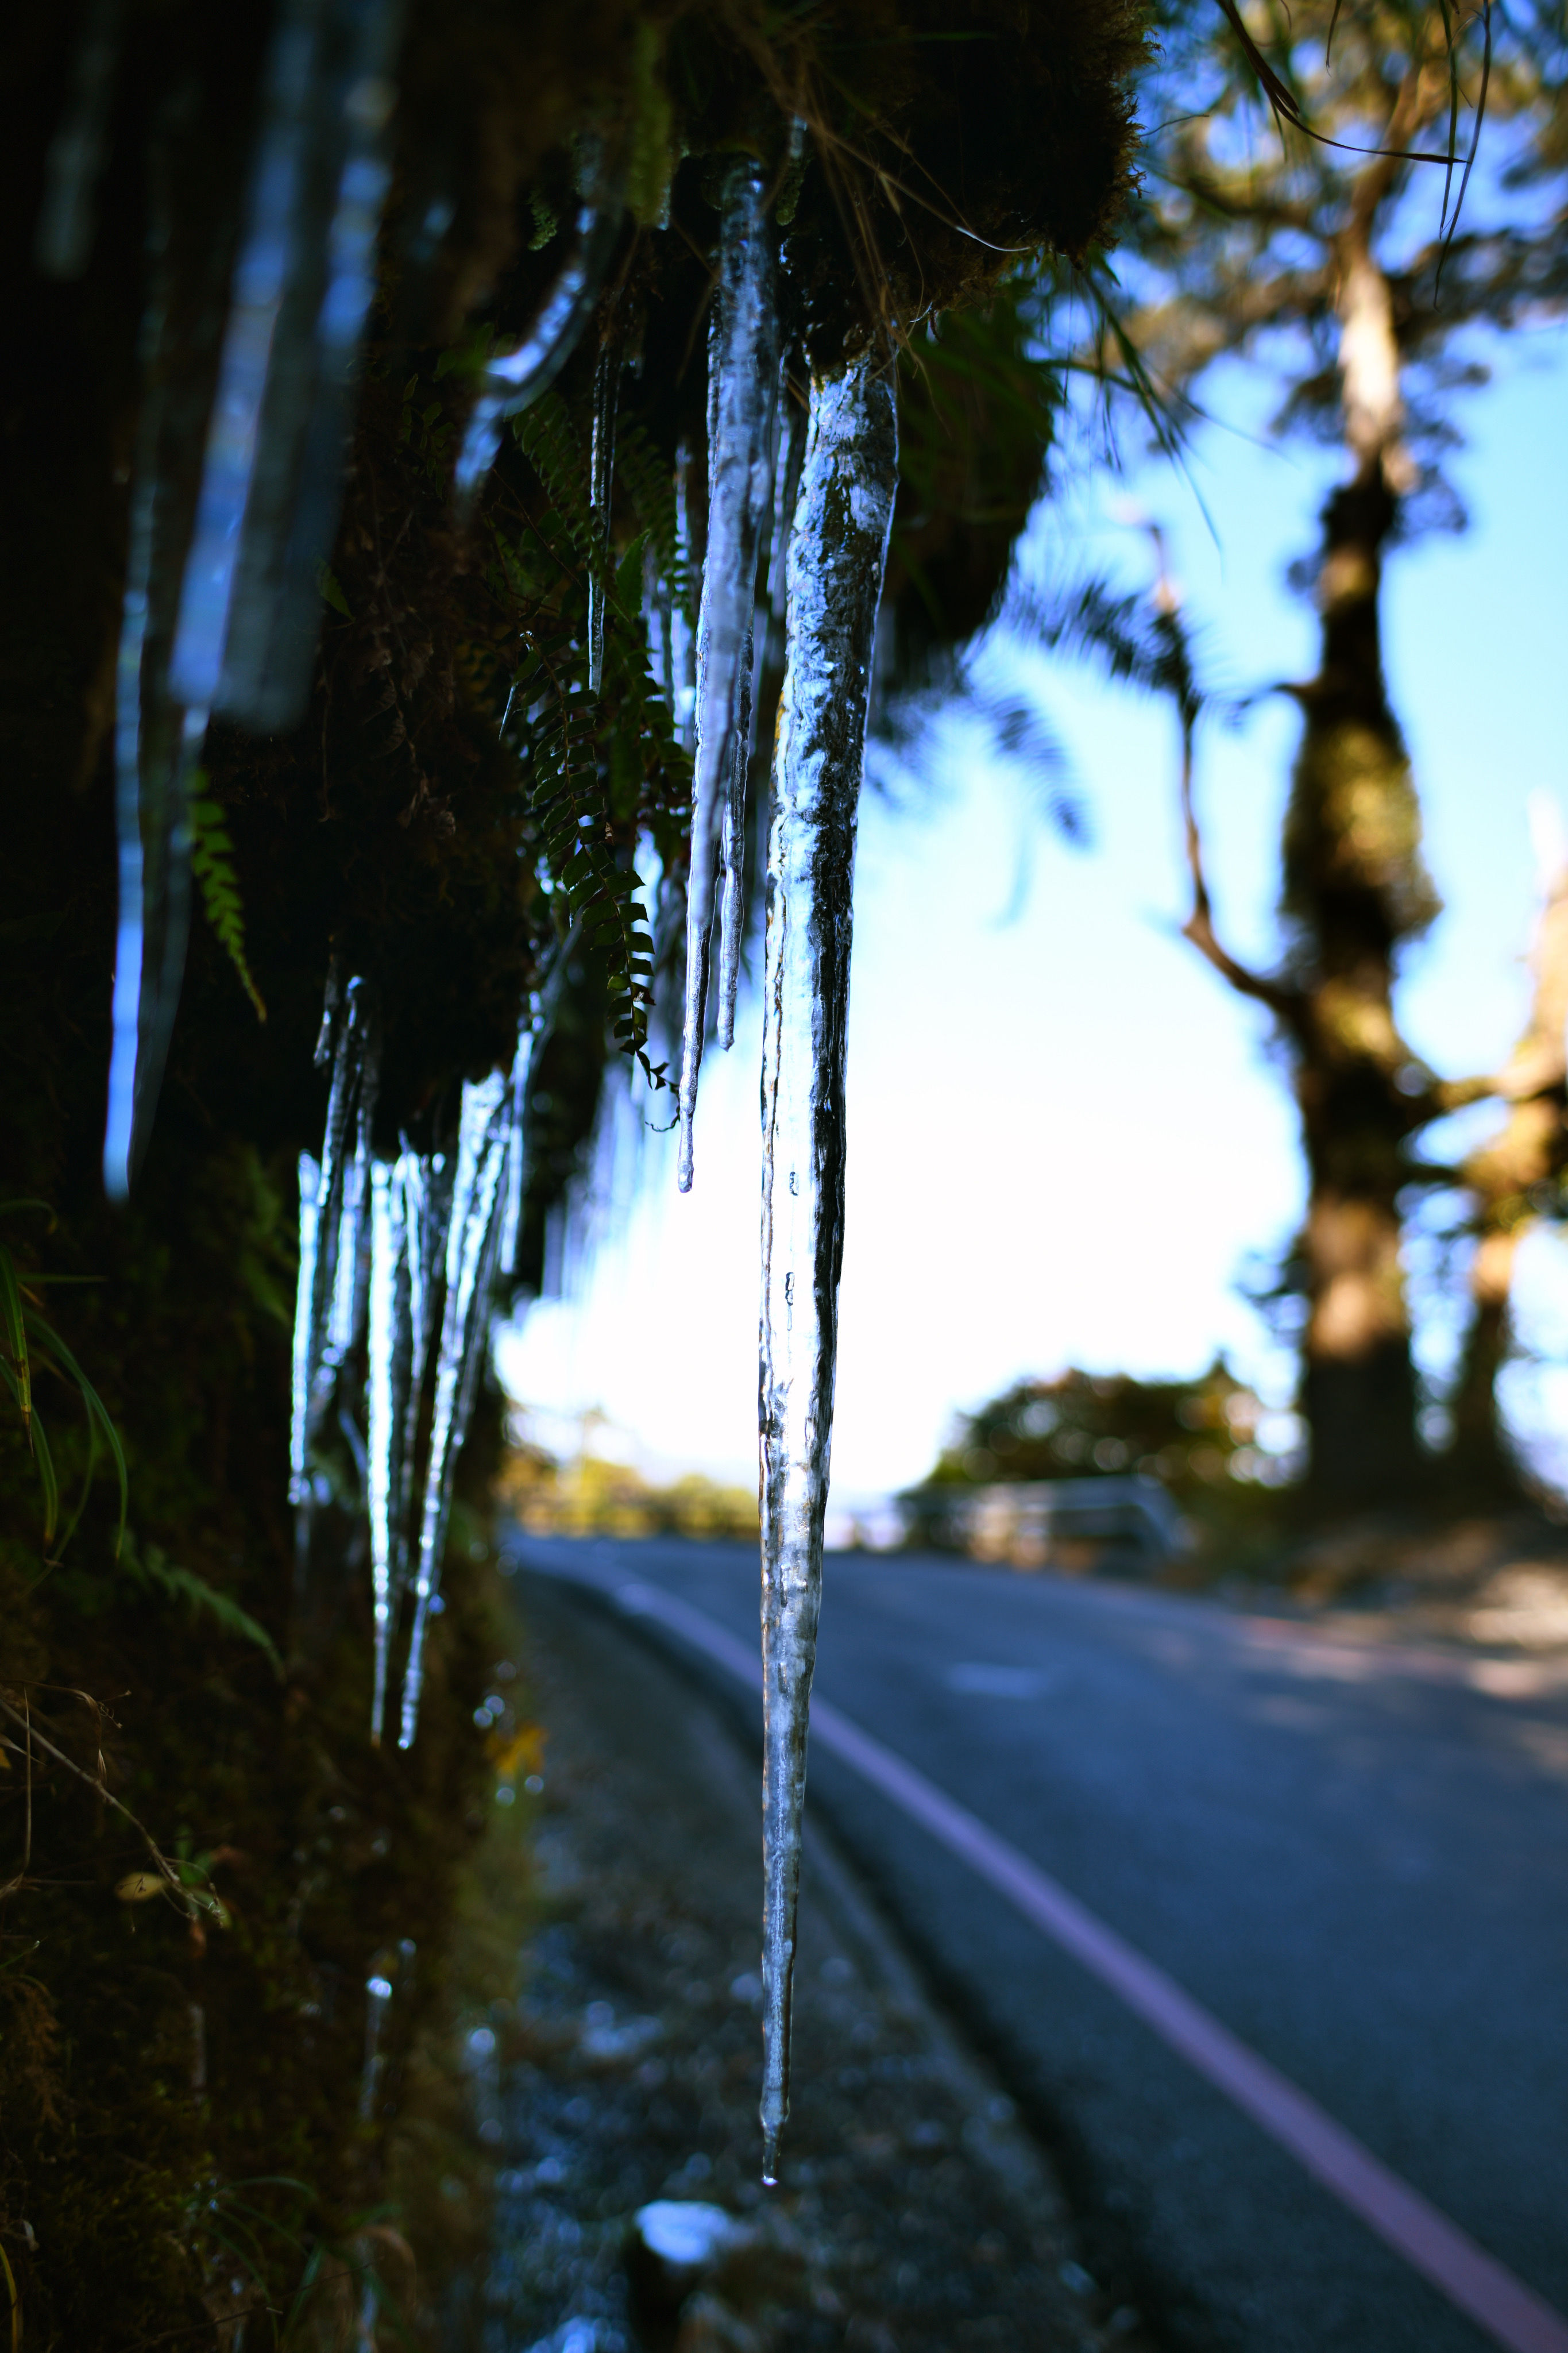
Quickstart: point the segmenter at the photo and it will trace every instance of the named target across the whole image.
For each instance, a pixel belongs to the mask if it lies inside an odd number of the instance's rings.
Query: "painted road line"
[[[1149,2028],[1298,2161],[1320,2184],[1509,2353],[1568,2353],[1568,2322],[1177,1984],[1009,1842],[827,1702],[813,1703],[811,1730],[814,1742],[852,1767],[1118,1996]],[[753,1690],[762,1679],[758,1653],[698,1609],[657,1587],[595,1577],[584,1579],[610,1594],[628,1614],[656,1620]]]

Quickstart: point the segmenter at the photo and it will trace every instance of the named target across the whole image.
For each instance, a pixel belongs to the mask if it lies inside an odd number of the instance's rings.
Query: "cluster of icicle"
[[[455,1474],[487,1348],[495,1279],[514,1270],[525,1187],[524,1114],[529,1066],[549,1022],[549,993],[521,1033],[511,1070],[464,1083],[455,1148],[423,1155],[406,1144],[390,1159],[374,1151],[380,1041],[372,988],[357,977],[342,989],[331,980],[316,1060],[331,1072],[321,1156],[300,1159],[300,1258],[291,1381],[290,1487],[300,1580],[308,1575],[312,1516],[328,1489],[312,1458],[332,1409],[363,1479],[369,1524],[374,1633],[372,1740],[383,1738],[399,1619],[411,1605],[397,1735],[405,1749],[416,1733],[429,1620],[442,1608],[439,1587]],[[361,1349],[365,1366],[363,1432],[353,1416]]]
[[[744,910],[743,860],[755,634],[783,606],[784,670],[773,768],[763,999],[761,1414],[764,1725],[763,2178],[776,2180],[780,2134],[788,2110],[790,2013],[810,1695],[818,1617],[832,1423],[845,1179],[845,1077],[854,857],[874,643],[898,473],[896,408],[886,357],[871,351],[811,385],[806,410],[781,380],[774,254],[762,174],[742,164],[731,173],[722,211],[719,278],[710,342],[707,548],[696,646],[695,751],[679,1119],[679,1185],[692,1185],[694,1119],[709,1002],[711,934],[716,905],[721,934],[717,1027],[724,1047],[732,1040]],[[769,512],[773,521],[766,566],[760,558]]]
[[[321,614],[321,576],[341,511],[356,371],[375,282],[377,248],[390,181],[395,75],[408,0],[279,0],[264,68],[237,250],[217,305],[191,327],[189,287],[178,283],[168,123],[157,132],[147,158],[149,296],[141,331],[142,410],[131,477],[129,551],[117,665],[115,736],[119,903],[104,1176],[112,1198],[127,1195],[150,1133],[183,980],[189,923],[193,801],[210,718],[274,735],[298,724],[308,702]],[[570,355],[592,310],[623,207],[601,185],[597,146],[583,142],[581,206],[567,256],[528,334],[490,360],[456,472],[459,502],[470,498],[496,455],[504,420],[541,396]],[[49,153],[36,255],[45,272],[68,280],[85,269],[125,17],[123,0],[93,0],[78,45],[71,93]],[[416,238],[437,232],[452,208],[437,205]]]
[[[831,1430],[844,1169],[844,1070],[855,831],[872,654],[897,470],[894,400],[884,360],[869,352],[798,396],[782,372],[775,241],[762,169],[741,162],[726,184],[710,342],[706,555],[695,644],[671,582],[647,581],[653,654],[695,765],[679,1110],[679,1185],[689,1189],[715,913],[720,926],[716,1028],[731,1044],[741,962],[753,670],[761,645],[783,626],[784,667],[769,830],[764,1006],[762,1384],[765,1706],[764,2171],[772,2179],[787,2102],[788,2021],[806,1736]],[[320,576],[339,514],[353,393],[389,176],[389,120],[406,0],[279,0],[263,81],[242,227],[207,384],[183,380],[164,161],[150,156],[150,271],[115,712],[120,894],[105,1178],[112,1195],[127,1192],[152,1120],[183,974],[188,917],[192,793],[211,715],[270,734],[297,724],[307,702],[320,621]],[[374,1736],[382,1736],[402,1618],[409,1617],[397,1736],[412,1742],[458,1456],[484,1356],[492,1280],[512,1260],[523,1184],[522,1106],[533,1029],[525,1025],[513,1070],[466,1086],[452,1148],[378,1157],[374,1144],[379,1043],[372,989],[353,979],[330,1002],[320,1051],[332,1076],[321,1154],[302,1159],[290,1473],[302,1562],[319,1498],[316,1446],[332,1414],[364,1476],[375,1602]],[[554,380],[591,316],[623,210],[587,141],[579,155],[580,205],[564,260],[528,333],[489,359],[455,471],[459,510],[472,501],[497,455],[504,425]],[[82,37],[74,99],[52,150],[38,259],[61,277],[84,267],[121,16],[103,0]],[[618,363],[607,344],[595,379],[589,684],[601,678]],[[353,1412],[361,1353],[367,1366],[363,1433]],[[681,563],[687,549],[684,466],[678,467]]]

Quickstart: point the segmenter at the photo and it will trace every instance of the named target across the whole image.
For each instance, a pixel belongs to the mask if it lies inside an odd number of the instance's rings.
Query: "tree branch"
[[[1197,712],[1194,698],[1183,696],[1178,704],[1181,729],[1180,792],[1186,860],[1193,890],[1193,908],[1181,931],[1235,991],[1264,1004],[1280,1018],[1289,1019],[1300,1007],[1298,992],[1242,965],[1223,946],[1215,931],[1194,794],[1194,743]],[[1180,628],[1173,610],[1164,617],[1173,632]]]

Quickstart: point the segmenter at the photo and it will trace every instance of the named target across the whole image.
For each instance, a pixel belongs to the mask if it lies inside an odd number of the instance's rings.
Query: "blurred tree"
[[[1283,959],[1274,972],[1250,971],[1223,947],[1214,924],[1191,800],[1191,735],[1202,702],[1164,565],[1152,618],[1099,590],[1068,607],[1020,599],[1017,617],[1050,639],[1096,649],[1121,672],[1172,695],[1182,716],[1193,910],[1185,933],[1233,988],[1268,1007],[1289,1050],[1309,1172],[1309,1207],[1296,1260],[1306,1303],[1300,1397],[1311,1438],[1310,1493],[1323,1509],[1350,1509],[1416,1491],[1431,1467],[1420,1446],[1400,1237],[1412,1136],[1460,1103],[1531,1085],[1535,1125],[1561,1129],[1562,1063],[1542,1090],[1527,1051],[1500,1077],[1446,1082],[1427,1069],[1401,1036],[1393,1002],[1401,954],[1440,910],[1422,857],[1420,813],[1404,736],[1387,695],[1378,606],[1385,555],[1426,528],[1460,528],[1465,517],[1441,465],[1457,440],[1455,395],[1484,380],[1477,329],[1512,329],[1562,308],[1568,290],[1568,118],[1563,102],[1568,27],[1560,0],[1528,0],[1516,10],[1430,7],[1416,0],[1310,0],[1292,10],[1163,0],[1162,65],[1144,91],[1146,180],[1126,235],[1128,301],[1116,326],[1100,325],[1094,360],[1104,380],[1132,360],[1174,411],[1194,414],[1198,383],[1216,362],[1234,355],[1263,362],[1284,390],[1273,427],[1339,444],[1346,473],[1321,510],[1318,550],[1298,575],[1321,615],[1316,675],[1281,686],[1303,714],[1282,843]],[[1489,1294],[1461,1386],[1460,1429],[1494,1432],[1469,1458],[1496,1482],[1510,1475],[1490,1402],[1502,1305]],[[1515,1178],[1477,1159],[1465,1181],[1517,1198]],[[1487,1292],[1505,1264],[1501,1229],[1483,1248]],[[1485,184],[1471,176],[1484,110],[1491,142]],[[1561,1157],[1537,1138],[1533,1167]]]
[[[930,1477],[931,1485],[1123,1475],[1134,1471],[1160,1479],[1181,1502],[1189,1503],[1219,1482],[1260,1478],[1267,1461],[1255,1441],[1265,1409],[1255,1391],[1234,1377],[1222,1356],[1202,1375],[1187,1380],[1145,1381],[1126,1374],[1092,1375],[1072,1367],[1052,1380],[1025,1379],[964,1418]]]
[[[1289,1451],[1259,1443],[1267,1411],[1257,1392],[1236,1377],[1221,1356],[1204,1373],[1187,1379],[1143,1380],[1126,1374],[1093,1375],[1074,1367],[1049,1380],[1026,1378],[962,1419],[928,1478],[899,1498],[916,1541],[942,1546],[953,1540],[955,1491],[1003,1483],[1122,1477],[1136,1472],[1164,1485],[1207,1556],[1234,1568],[1261,1544],[1271,1548],[1278,1533],[1278,1494],[1298,1468]]]

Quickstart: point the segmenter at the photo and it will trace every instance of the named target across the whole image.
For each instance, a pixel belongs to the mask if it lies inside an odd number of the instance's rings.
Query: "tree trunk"
[[[1498,1082],[1509,1110],[1501,1127],[1468,1155],[1459,1173],[1477,1203],[1478,1247],[1470,1275],[1472,1314],[1453,1402],[1454,1430],[1443,1468],[1457,1496],[1503,1501],[1519,1494],[1520,1469],[1500,1422],[1495,1387],[1510,1339],[1509,1306],[1519,1241],[1554,1197],[1568,1155],[1564,1033],[1568,1019],[1568,855],[1561,837],[1540,843],[1542,900],[1531,950],[1532,997],[1528,1023]]]
[[[1410,1176],[1402,1148],[1418,1116],[1392,1007],[1397,949],[1429,922],[1437,906],[1419,858],[1419,815],[1403,739],[1388,703],[1381,659],[1378,604],[1382,555],[1398,509],[1383,464],[1372,463],[1326,503],[1318,590],[1322,624],[1320,674],[1299,692],[1306,721],[1286,824],[1284,913],[1294,933],[1290,964],[1298,989],[1289,1017],[1310,1189],[1301,1243],[1309,1308],[1300,1395],[1310,1434],[1311,1492],[1323,1509],[1358,1509],[1408,1496],[1421,1481],[1409,1320],[1401,1266],[1399,1194]]]
[[[1472,1314],[1452,1402],[1453,1432],[1443,1467],[1456,1493],[1478,1500],[1500,1500],[1519,1493],[1518,1466],[1500,1422],[1496,1381],[1506,1358],[1510,1337],[1509,1299],[1518,1240],[1515,1231],[1494,1229],[1482,1232],[1471,1274]]]

